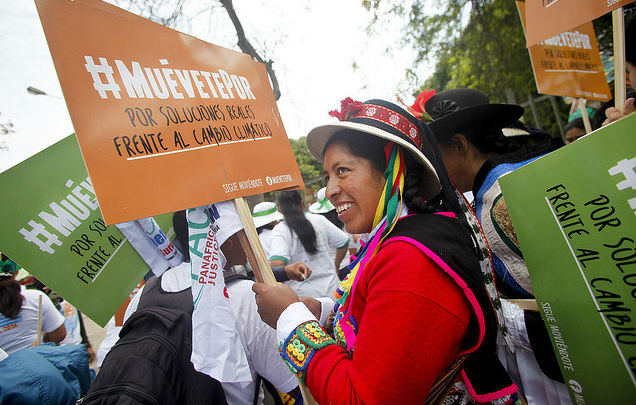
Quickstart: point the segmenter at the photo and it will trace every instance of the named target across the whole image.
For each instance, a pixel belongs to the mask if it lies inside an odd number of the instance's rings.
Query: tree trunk
[[[251,56],[255,60],[259,62],[264,63],[270,79],[275,100],[279,99],[281,95],[277,78],[274,70],[272,66],[274,61],[264,61],[246,37],[239,19],[237,16],[231,0],[219,0],[220,2],[226,10],[235,28],[238,39],[238,45],[241,51]]]

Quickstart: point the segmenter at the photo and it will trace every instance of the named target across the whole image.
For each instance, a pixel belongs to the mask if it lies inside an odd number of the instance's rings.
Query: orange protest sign
[[[611,95],[604,71],[598,48],[596,37],[592,23],[588,22],[573,29],[562,33],[528,48],[532,63],[538,93],[605,101],[611,99]],[[526,27],[525,14],[526,3],[517,0],[517,4],[524,27]]]
[[[526,37],[528,47],[562,32],[570,30],[605,14],[613,10],[633,2],[635,0],[528,0],[526,7],[526,18],[527,22]]]
[[[111,224],[279,189],[304,186],[277,108],[264,65],[255,62],[247,55],[216,46],[167,28],[103,2],[95,0],[36,0],[36,4],[86,166],[91,177],[105,222]]]
[[[124,322],[125,313],[132,299],[139,291],[145,283],[145,281],[143,278],[136,286],[119,308],[114,315],[115,321],[115,326],[119,326],[119,327],[123,326]]]

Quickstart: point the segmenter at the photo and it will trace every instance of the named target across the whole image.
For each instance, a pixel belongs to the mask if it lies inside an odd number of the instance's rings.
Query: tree
[[[235,29],[238,40],[237,44],[241,51],[251,56],[253,60],[265,64],[270,79],[275,100],[279,99],[281,95],[278,79],[274,70],[272,60],[264,60],[249,40],[236,13],[232,0],[218,0],[218,3],[212,2],[206,3],[202,9],[199,5],[203,3],[187,0],[116,0],[120,5],[162,25],[172,28],[189,25],[191,21],[194,17],[215,12],[215,5],[221,5],[227,13]],[[192,13],[186,14],[186,10],[196,10]]]
[[[306,141],[306,137],[303,136],[297,139],[289,139],[292,147],[292,149],[306,187],[316,191],[323,187],[324,187],[323,170],[322,164],[313,157],[307,148]]]
[[[447,89],[465,87],[479,90],[488,95],[492,102],[509,102],[510,95],[520,103],[528,99],[528,95],[538,98],[531,63],[525,43],[525,37],[516,5],[512,0],[450,0],[442,5],[432,9],[430,0],[414,0],[408,10],[408,25],[405,29],[405,41],[418,49],[415,65],[429,61],[433,57],[437,59],[434,73],[427,78],[421,78],[419,88],[414,92],[414,96],[424,89],[434,89],[440,92]],[[559,129],[549,103],[539,106],[543,130],[554,135],[559,134]],[[561,105],[562,119],[567,119],[567,105]],[[526,109],[526,122],[533,122],[531,111]],[[392,13],[400,12],[400,7],[392,7]],[[383,0],[375,0],[376,5]]]
[[[485,92],[493,102],[510,102],[507,92],[512,91],[515,100],[522,103],[530,96],[538,97],[524,35],[515,2],[511,0],[450,0],[443,2],[428,0],[412,0],[408,3],[395,0],[362,0],[362,4],[376,13],[372,24],[385,24],[387,20],[405,19],[403,43],[418,50],[413,69],[407,69],[407,77],[413,77],[419,65],[436,59],[435,72],[427,78],[417,78],[417,90],[413,93],[414,97],[423,89],[435,89],[439,92],[450,88],[469,87]],[[612,55],[612,29],[610,13],[594,21],[600,52]],[[554,135],[560,133],[550,103],[537,104],[539,118],[545,131]],[[633,3],[624,8],[626,24],[636,19],[636,8]],[[560,102],[559,109],[563,120],[567,119],[568,106]],[[526,109],[525,122],[534,123],[530,110]]]
[[[273,69],[273,60],[264,61],[259,54],[254,48],[246,36],[243,28],[233,6],[232,0],[219,0],[227,12],[235,28],[237,35],[239,48],[245,53],[250,55],[255,60],[265,64],[271,82],[275,100],[279,99],[281,95],[277,78],[274,70]]]

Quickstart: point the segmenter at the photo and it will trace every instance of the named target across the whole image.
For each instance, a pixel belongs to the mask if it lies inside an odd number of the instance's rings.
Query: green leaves
[[[308,150],[306,144],[306,137],[304,136],[297,139],[289,139],[295,157],[304,182],[306,187],[316,191],[324,186],[323,174],[323,169],[322,164],[318,162]]]

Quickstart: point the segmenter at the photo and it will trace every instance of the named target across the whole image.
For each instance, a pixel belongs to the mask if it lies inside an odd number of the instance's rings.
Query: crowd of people
[[[76,348],[63,354],[68,359],[78,359],[73,367],[86,371],[93,354],[78,311],[64,300],[59,309],[43,291],[23,287],[16,280],[16,265],[3,255],[0,284],[0,403],[70,403],[81,397],[80,403],[150,403],[148,397],[178,403],[262,404],[266,395],[275,403],[299,402],[304,385],[318,403],[568,404],[572,403],[539,312],[519,308],[514,299],[534,299],[534,289],[498,181],[502,176],[585,135],[578,118],[568,123],[563,140],[521,123],[522,106],[491,103],[486,95],[474,89],[456,89],[439,92],[425,92],[408,108],[378,98],[362,102],[346,99],[330,115],[338,119],[309,131],[306,147],[323,166],[325,184],[309,207],[298,190],[279,192],[277,201],[265,201],[253,206],[252,215],[260,240],[278,285],[257,283],[241,242],[245,230],[227,225],[222,216],[214,218],[219,245],[225,261],[224,276],[230,306],[250,377],[248,382],[219,382],[193,368],[191,340],[202,331],[192,319],[190,244],[186,211],[173,213],[176,242],[185,262],[149,279],[130,302],[123,323],[100,356],[98,375],[76,371],[65,383],[76,386],[65,396],[20,397],[6,386],[20,379],[15,364],[36,364],[34,360],[12,363],[18,353],[39,355],[61,344]],[[128,337],[143,326],[141,312],[151,310],[178,325],[153,334],[183,332],[171,350],[185,359],[174,372],[165,372],[146,385],[135,382],[150,378],[158,350],[141,355]],[[634,111],[634,99],[629,97],[622,112],[608,107],[605,126]],[[43,390],[55,390],[58,374]],[[635,69],[633,54],[628,54],[628,69]],[[8,363],[15,372],[8,380]]]

